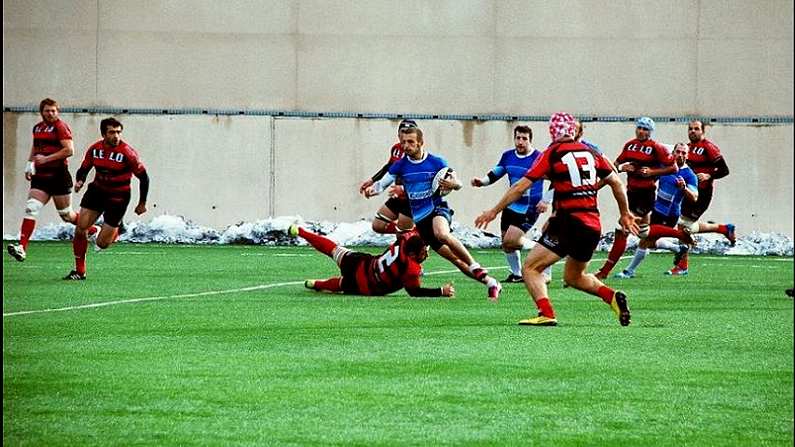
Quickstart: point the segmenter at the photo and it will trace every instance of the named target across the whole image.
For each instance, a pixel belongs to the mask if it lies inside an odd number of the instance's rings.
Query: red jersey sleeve
[[[714,163],[718,161],[723,158],[719,148],[711,142],[707,142],[705,149],[705,153],[706,157],[710,162]]]
[[[421,285],[420,277],[421,269],[420,265],[415,262],[410,261],[407,269],[402,278],[403,286],[407,289],[415,289],[420,287]]]
[[[548,176],[549,172],[551,172],[550,155],[552,151],[549,147],[527,172],[524,176],[531,181],[537,181],[543,178]]]
[[[89,170],[94,164],[94,159],[93,154],[96,147],[98,143],[94,143],[93,145],[89,146],[85,153],[84,158],[79,169],[82,170]]]
[[[56,134],[59,140],[71,140],[73,139],[71,130],[67,123],[62,120],[58,120],[55,125]]]
[[[128,151],[126,159],[128,165],[133,174],[137,176],[146,170],[146,169],[139,155],[135,149],[128,145],[127,147]]]
[[[667,148],[663,145],[661,143],[655,142],[654,149],[655,153],[655,157],[660,164],[664,166],[669,166],[675,164],[675,158],[673,153],[669,152]]]
[[[626,150],[628,145],[632,143],[635,140],[631,140],[627,142],[626,142],[622,148],[620,153],[616,160],[616,165],[620,164],[625,162],[626,160],[625,154],[627,154]]]
[[[614,173],[611,165],[609,161],[604,154],[598,154],[595,160],[597,175],[600,179],[603,179]]]

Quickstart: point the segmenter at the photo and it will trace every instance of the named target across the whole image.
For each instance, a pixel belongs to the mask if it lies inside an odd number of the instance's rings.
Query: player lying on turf
[[[398,234],[396,242],[390,245],[385,252],[378,256],[350,250],[335,243],[329,239],[293,224],[287,231],[290,236],[303,238],[319,251],[332,258],[340,268],[341,275],[324,280],[307,280],[304,285],[312,290],[371,296],[385,295],[405,288],[409,295],[415,297],[453,297],[455,290],[450,282],[439,288],[423,288],[420,283],[420,265],[428,256],[427,247],[421,237],[414,231]]]

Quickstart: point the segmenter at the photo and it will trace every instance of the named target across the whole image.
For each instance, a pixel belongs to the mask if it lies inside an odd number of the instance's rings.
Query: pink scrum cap
[[[576,132],[575,119],[572,115],[564,112],[557,112],[550,117],[549,128],[550,136],[553,142],[567,135],[573,137],[574,137]]]

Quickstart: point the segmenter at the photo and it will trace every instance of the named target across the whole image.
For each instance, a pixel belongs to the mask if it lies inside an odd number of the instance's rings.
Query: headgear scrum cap
[[[549,128],[550,136],[553,142],[565,136],[575,137],[576,129],[575,118],[570,114],[562,112],[557,112],[552,115],[549,122]]]
[[[641,117],[636,120],[636,127],[639,128],[645,129],[651,132],[655,131],[655,124],[653,120],[651,118],[647,117]]]

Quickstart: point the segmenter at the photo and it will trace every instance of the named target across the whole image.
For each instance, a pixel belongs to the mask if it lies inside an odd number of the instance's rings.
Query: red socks
[[[335,277],[325,280],[316,280],[314,284],[314,289],[317,290],[322,291],[339,292],[343,290],[341,284],[342,278],[340,277]]]
[[[627,241],[627,234],[616,230],[615,239],[608,255],[608,259],[597,274],[597,277],[606,278],[624,253],[626,249]]]
[[[681,230],[673,228],[658,224],[650,225],[649,233],[647,239],[652,240],[657,239],[663,237],[671,237],[676,238],[681,240],[686,237],[684,232]]]
[[[603,301],[609,305],[612,303],[613,298],[614,294],[614,290],[606,286],[601,286],[596,293]]]
[[[87,237],[81,235],[75,234],[73,241],[73,251],[75,258],[75,262],[76,270],[80,275],[85,275],[86,271],[86,254],[88,243]]]
[[[331,257],[333,251],[337,246],[337,244],[330,240],[324,237],[303,229],[299,227],[299,236],[303,238],[309,242],[314,248],[330,257]]]
[[[20,244],[27,252],[28,243],[31,237],[36,225],[36,220],[28,218],[23,218],[21,227],[20,236]]]
[[[553,309],[551,303],[548,298],[543,297],[536,300],[535,303],[538,309],[543,316],[550,318],[555,318],[555,314]]]

